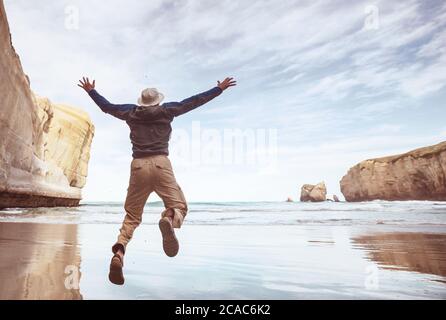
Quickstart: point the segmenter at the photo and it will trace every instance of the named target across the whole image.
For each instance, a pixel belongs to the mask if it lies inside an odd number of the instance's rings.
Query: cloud
[[[202,126],[221,130],[235,128],[277,128],[281,163],[280,172],[261,175],[256,171],[225,167],[215,174],[215,168],[192,167],[178,172],[193,200],[243,198],[280,199],[288,195],[288,188],[305,180],[325,180],[333,188],[347,167],[362,157],[389,154],[414,146],[408,140],[426,143],[434,141],[430,137],[444,129],[438,122],[438,112],[431,115],[430,108],[440,109],[445,92],[446,74],[446,4],[441,2],[407,1],[373,1],[379,9],[379,29],[370,31],[364,28],[366,1],[269,1],[191,0],[117,1],[43,0],[31,3],[26,0],[5,0],[14,45],[31,80],[33,90],[56,101],[84,107],[91,115],[97,130],[93,146],[88,185],[85,191],[87,198],[124,198],[131,150],[126,124],[103,114],[75,84],[78,78],[85,74],[96,78],[99,91],[113,102],[135,102],[140,90],[147,86],[156,86],[165,93],[167,100],[179,100],[214,86],[217,80],[228,75],[236,76],[239,85],[205,106],[176,120],[173,128],[189,128],[192,121],[200,121]],[[79,30],[69,30],[65,27],[67,5],[79,8]],[[420,109],[433,124],[426,128],[414,125],[419,119]],[[195,183],[198,175],[202,181],[219,181],[203,191],[202,184]],[[305,170],[305,163],[311,163],[312,171]],[[328,167],[324,157],[331,158]]]

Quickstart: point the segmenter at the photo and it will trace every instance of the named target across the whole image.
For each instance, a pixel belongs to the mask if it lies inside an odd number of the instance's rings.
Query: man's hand
[[[95,81],[94,79],[92,83],[90,83],[89,78],[87,78],[83,77],[83,80],[79,80],[80,84],[78,84],[78,86],[84,89],[87,93],[94,89],[95,89]]]
[[[236,82],[231,76],[230,78],[226,78],[223,82],[218,81],[218,87],[222,89],[223,91],[229,88],[229,87],[236,86],[237,83]]]

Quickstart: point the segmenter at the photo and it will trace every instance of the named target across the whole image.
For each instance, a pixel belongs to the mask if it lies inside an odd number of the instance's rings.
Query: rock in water
[[[436,145],[422,148],[411,151],[404,154],[375,159],[366,160],[352,167],[340,182],[341,190],[347,201],[394,200],[446,200],[446,141]]]
[[[301,190],[301,194],[300,201],[306,202],[310,201],[311,202],[319,202],[326,201],[326,193],[327,195],[326,187],[324,182],[320,182],[320,183],[316,185],[306,184],[302,186]]]
[[[81,189],[85,183],[89,158],[90,146],[94,132],[94,128],[89,117],[85,112],[68,106],[52,104],[48,99],[35,96],[31,91],[28,78],[24,73],[18,56],[12,46],[9,28],[4,7],[3,0],[0,0],[0,47],[1,51],[0,60],[1,69],[0,76],[0,186],[0,207],[72,206],[77,205],[81,198]]]
[[[340,202],[340,201],[337,195],[333,195],[333,198],[334,202]]]

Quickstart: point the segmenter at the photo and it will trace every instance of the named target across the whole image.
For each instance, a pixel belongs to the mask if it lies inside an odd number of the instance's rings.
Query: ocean
[[[339,202],[306,203],[298,202],[195,202],[189,203],[189,211],[185,223],[192,225],[321,225],[348,226],[386,225],[405,226],[446,226],[446,202],[416,201],[374,201],[357,203]],[[122,202],[83,202],[80,207],[66,208],[53,208],[7,209],[0,211],[0,221],[16,222],[95,224],[121,224],[125,213]],[[157,224],[161,213],[164,208],[162,202],[148,202],[145,207],[142,224],[150,225]]]

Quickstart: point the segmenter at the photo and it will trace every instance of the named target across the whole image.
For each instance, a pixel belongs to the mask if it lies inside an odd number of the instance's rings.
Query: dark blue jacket
[[[208,102],[222,93],[222,91],[218,86],[210,90],[194,96],[180,102],[171,102],[156,106],[146,107],[133,104],[112,104],[95,90],[89,92],[90,96],[103,112],[108,113],[126,122],[130,128],[130,137],[133,147],[133,158],[139,158],[152,155],[168,155],[168,149],[170,136],[172,131],[171,124],[174,118],[192,110]]]

